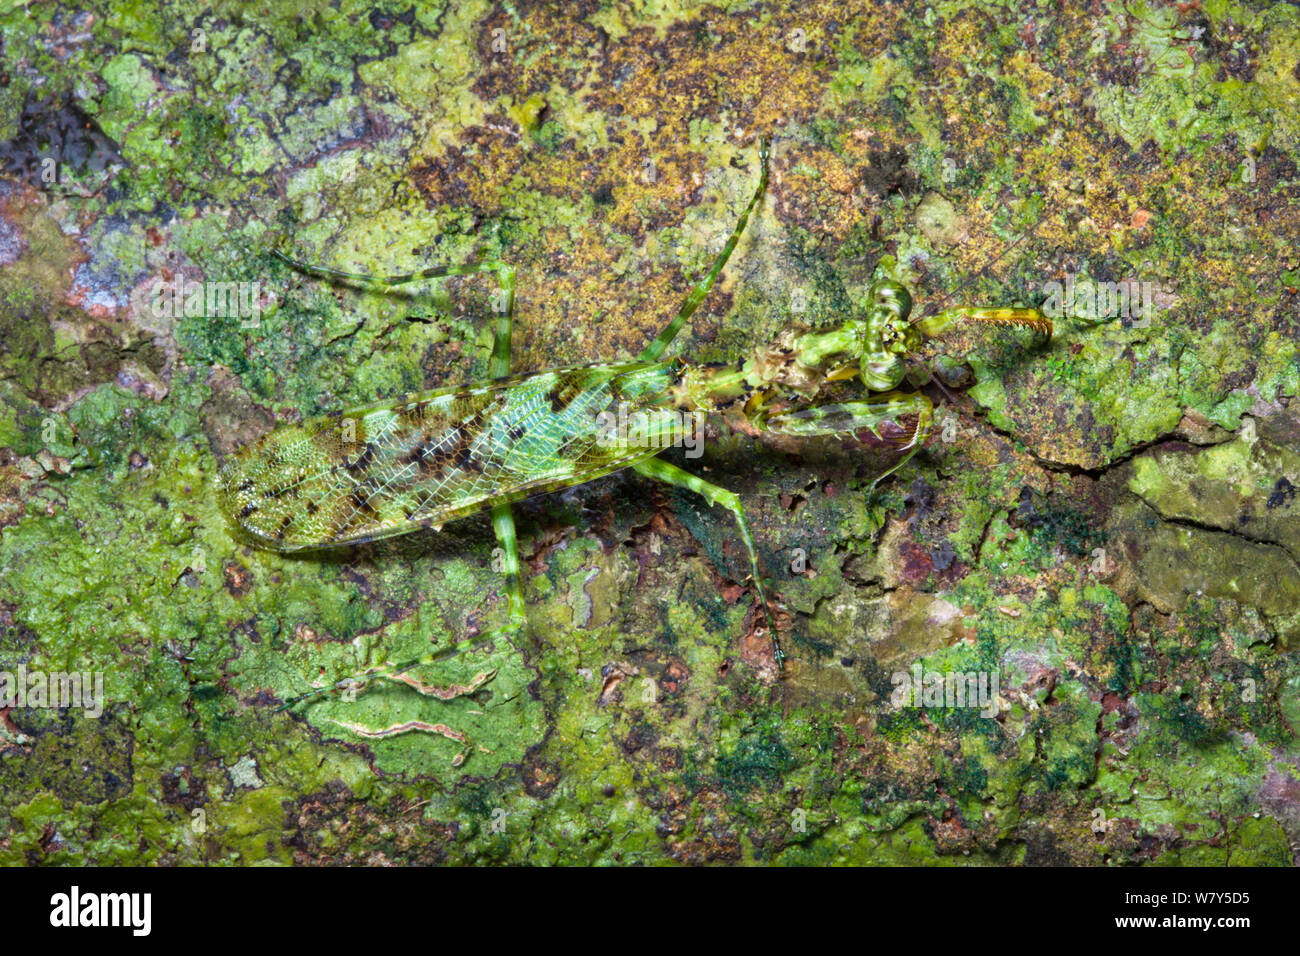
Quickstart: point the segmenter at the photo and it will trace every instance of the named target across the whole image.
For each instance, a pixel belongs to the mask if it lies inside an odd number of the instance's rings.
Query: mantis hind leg
[[[509,376],[516,268],[498,259],[482,259],[468,264],[432,267],[407,273],[380,275],[341,270],[309,263],[290,256],[279,249],[273,249],[272,254],[301,272],[331,281],[349,283],[382,291],[414,281],[487,273],[495,274],[500,289],[493,302],[497,317],[488,374],[493,380]]]
[[[633,469],[646,477],[694,491],[714,505],[720,505],[730,511],[735,519],[748,554],[753,579],[766,617],[775,659],[778,669],[783,666],[785,656],[780,646],[777,630],[771,614],[760,571],[756,549],[743,508],[738,497],[735,493],[717,486],[670,463],[656,458],[649,458],[632,465]]]
[[[500,631],[515,633],[525,626],[524,600],[519,572],[519,564],[516,533],[511,504],[507,501],[492,506],[491,514],[494,532],[502,553],[501,571],[505,574],[505,593],[507,602],[508,624]],[[489,364],[489,377],[495,381],[510,376],[515,274],[513,268],[507,267],[499,273],[502,296],[498,310],[493,346]]]
[[[383,275],[347,271],[305,262],[289,255],[278,248],[271,250],[272,254],[303,273],[332,281],[350,283],[381,290],[423,279],[433,279],[484,273],[496,273],[504,290],[508,286],[512,298],[514,284],[515,270],[513,266],[496,259],[482,259],[476,262],[459,265],[439,266],[406,273]]]
[[[498,630],[504,633],[517,634],[526,624],[525,607],[520,576],[516,533],[511,504],[507,501],[492,506],[491,515],[495,535],[502,552],[502,570],[505,575],[505,591],[508,619],[506,626]],[[503,297],[498,313],[493,346],[489,366],[489,377],[494,380],[506,378],[510,373],[511,344],[513,321],[514,289],[514,269],[509,267],[508,273],[499,273]]]
[[[753,417],[752,422],[756,427],[773,433],[798,437],[837,435],[849,436],[865,428],[879,439],[905,449],[906,454],[886,471],[875,478],[868,493],[868,498],[880,483],[904,465],[924,444],[933,426],[933,405],[923,394],[891,391],[866,400],[827,404],[771,414],[760,412]],[[916,424],[909,434],[897,435],[883,431],[886,425],[899,426],[900,419],[915,416]]]
[[[708,273],[696,285],[686,297],[678,313],[653,341],[644,349],[639,358],[645,361],[657,360],[685,323],[708,295],[716,279],[728,261],[748,223],[749,217],[765,191],[768,182],[770,145],[768,139],[764,138],[760,141],[760,154],[761,174],[759,184],[722,251],[715,260]]]

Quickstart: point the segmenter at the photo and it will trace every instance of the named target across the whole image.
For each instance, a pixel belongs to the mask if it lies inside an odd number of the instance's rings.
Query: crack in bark
[[[1133,493],[1135,497],[1154,512],[1162,523],[1213,533],[1226,534],[1256,546],[1276,549],[1288,557],[1296,568],[1297,577],[1300,577],[1300,558],[1285,545],[1272,541],[1255,538],[1236,530],[1212,525],[1190,518],[1167,515],[1140,494]]]

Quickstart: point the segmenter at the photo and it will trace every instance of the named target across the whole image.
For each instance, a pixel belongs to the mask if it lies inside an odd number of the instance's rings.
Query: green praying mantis
[[[224,464],[219,479],[220,504],[244,537],[261,547],[288,552],[367,542],[489,511],[504,560],[507,621],[503,626],[404,663],[374,667],[358,676],[290,698],[285,708],[335,689],[384,678],[399,681],[441,700],[473,692],[493,675],[489,672],[452,689],[428,687],[408,674],[416,667],[520,631],[527,625],[512,504],[526,497],[584,483],[627,467],[656,481],[691,490],[732,513],[743,542],[778,670],[785,661],[745,510],[736,494],[657,457],[710,413],[738,413],[759,432],[799,437],[871,433],[904,454],[873,482],[872,490],[923,447],[933,424],[933,407],[926,395],[901,391],[907,356],[960,321],[1026,326],[1050,338],[1052,322],[1035,308],[956,307],[912,321],[912,299],[904,285],[884,277],[872,284],[867,312],[826,331],[785,330],[778,339],[729,364],[695,363],[662,355],[709,293],[739,242],[769,183],[769,141],[759,144],[760,182],[721,252],[662,331],[634,360],[510,374],[515,269],[495,259],[382,277],[310,265],[277,251],[276,255],[306,275],[389,288],[410,281],[480,273],[495,274],[503,292],[486,382],[424,392],[283,427],[240,449]],[[826,400],[831,383],[859,378],[867,393],[855,400]],[[440,727],[416,722],[367,733],[381,736]],[[611,429],[613,421],[635,423],[632,429]]]

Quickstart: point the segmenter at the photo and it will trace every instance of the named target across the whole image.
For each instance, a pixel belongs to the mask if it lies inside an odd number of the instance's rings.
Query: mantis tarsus
[[[898,391],[907,355],[960,320],[1024,325],[1050,336],[1052,323],[1036,309],[960,307],[910,322],[911,296],[900,283],[883,277],[872,285],[867,313],[827,331],[787,332],[733,364],[694,363],[661,355],[706,297],[728,261],[768,184],[769,142],[759,145],[761,173],[757,188],[709,272],[689,292],[676,315],[635,360],[510,375],[515,269],[497,259],[381,277],[309,265],[276,251],[291,266],[315,277],[390,287],[416,280],[487,272],[496,275],[503,292],[486,383],[423,392],[281,428],[238,451],[223,467],[220,480],[221,503],[243,533],[257,545],[281,551],[295,551],[376,540],[488,510],[503,554],[508,616],[505,626],[405,663],[378,667],[334,686],[380,678],[395,679],[443,700],[457,694],[423,685],[406,674],[414,667],[521,630],[525,621],[512,502],[631,468],[644,476],[689,489],[732,512],[745,547],[779,668],[784,660],[745,512],[737,495],[654,456],[683,437],[694,415],[716,412],[739,413],[759,431],[792,436],[852,435],[864,429],[906,452],[872,487],[903,465],[925,442],[933,422],[932,404],[923,394]],[[868,395],[852,401],[818,401],[831,383],[857,377]],[[636,438],[610,441],[605,422],[620,413],[637,421]],[[375,736],[433,727],[413,722],[370,733]],[[328,686],[287,700],[285,708],[327,691]],[[492,676],[482,674],[459,692],[470,692]],[[916,423],[909,431],[898,424],[909,417]]]

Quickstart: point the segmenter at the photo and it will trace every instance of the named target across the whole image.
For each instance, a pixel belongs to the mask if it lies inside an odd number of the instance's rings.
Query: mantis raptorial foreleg
[[[891,391],[863,400],[816,405],[770,414],[760,414],[754,417],[753,425],[772,433],[797,437],[809,437],[835,435],[850,436],[865,428],[878,438],[906,449],[906,455],[873,480],[869,493],[883,480],[903,466],[924,445],[933,425],[933,405],[924,394]],[[886,424],[897,425],[901,419],[910,416],[916,417],[916,424],[910,435],[902,439],[882,433],[881,427]]]

